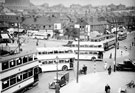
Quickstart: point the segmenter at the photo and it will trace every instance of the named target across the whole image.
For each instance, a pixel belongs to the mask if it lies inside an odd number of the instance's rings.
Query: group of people
[[[108,70],[108,74],[110,75],[112,70],[111,64],[108,68],[107,62],[105,61],[104,65],[104,69],[107,70]]]

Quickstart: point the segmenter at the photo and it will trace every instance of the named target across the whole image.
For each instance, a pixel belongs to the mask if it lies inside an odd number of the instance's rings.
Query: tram
[[[5,56],[0,56],[0,93],[25,93],[23,92],[38,84],[39,79],[38,74],[39,74],[39,70],[37,58],[36,59],[35,53],[22,52],[17,54]]]

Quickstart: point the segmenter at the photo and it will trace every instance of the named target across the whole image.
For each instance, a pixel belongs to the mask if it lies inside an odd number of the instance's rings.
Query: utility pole
[[[77,59],[78,57],[77,62],[77,75],[76,80],[77,84],[79,80],[78,81],[79,75],[79,58],[80,46],[80,31],[81,27],[79,30],[78,39],[78,52],[76,53],[78,53],[77,57],[78,55]]]

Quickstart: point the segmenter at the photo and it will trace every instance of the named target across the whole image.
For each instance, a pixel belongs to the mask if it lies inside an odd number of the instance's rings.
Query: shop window
[[[7,60],[6,62],[2,62],[2,70],[8,69],[9,67],[9,62]]]

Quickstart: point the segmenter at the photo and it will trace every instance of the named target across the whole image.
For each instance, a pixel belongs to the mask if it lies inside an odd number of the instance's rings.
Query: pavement
[[[65,86],[60,89],[60,93],[105,93],[105,85],[108,84],[110,85],[111,89],[111,93],[119,93],[119,90],[120,88],[128,90],[127,91],[127,93],[135,93],[135,88],[127,88],[126,85],[128,83],[132,80],[134,80],[135,82],[135,72],[121,72],[115,71],[117,72],[112,72],[111,75],[108,75],[107,71],[103,72],[100,72],[92,73],[85,75],[83,75],[79,76],[78,83],[74,80],[69,83]]]

